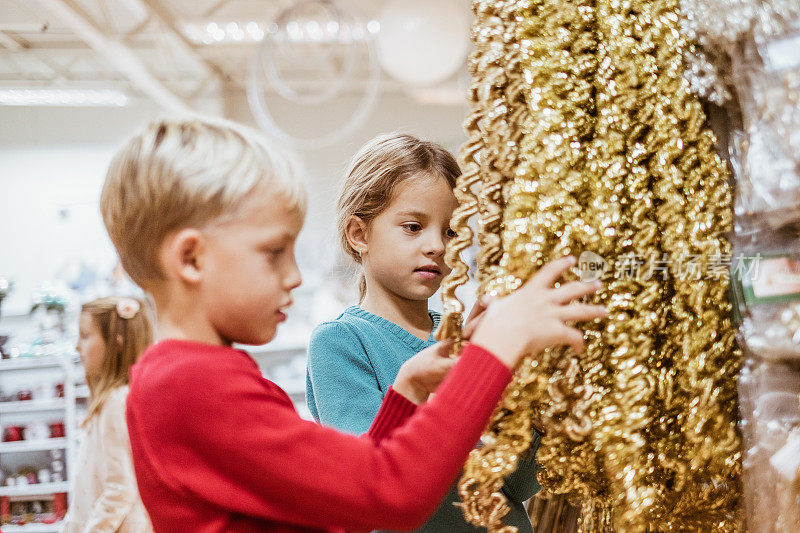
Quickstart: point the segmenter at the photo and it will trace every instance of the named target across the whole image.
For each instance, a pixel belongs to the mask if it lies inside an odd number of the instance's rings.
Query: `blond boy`
[[[457,363],[443,356],[447,348],[441,345],[419,353],[404,365],[368,433],[359,439],[300,419],[284,391],[263,376],[247,353],[232,348],[232,343],[261,344],[271,341],[301,279],[294,257],[295,242],[303,222],[306,195],[286,160],[257,133],[232,123],[199,119],[157,121],[132,138],[113,159],[101,197],[102,216],[125,270],[155,299],[159,342],[147,350],[132,370],[127,417],[136,474],[141,495],[156,532],[340,531],[346,529],[407,529],[419,526],[434,509],[457,474],[523,354],[561,343],[582,350],[583,334],[564,323],[602,317],[603,308],[571,302],[598,289],[597,284],[569,283],[554,289],[553,282],[576,261],[567,257],[547,265],[522,289],[489,305]],[[426,402],[434,387],[438,394]]]

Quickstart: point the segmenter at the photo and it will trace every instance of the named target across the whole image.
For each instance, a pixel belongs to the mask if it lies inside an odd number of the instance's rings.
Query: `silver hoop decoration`
[[[362,43],[367,47],[369,66],[369,77],[366,84],[364,95],[353,114],[341,125],[325,135],[309,138],[299,138],[283,130],[276,122],[270,111],[263,94],[261,80],[268,79],[270,84],[281,97],[291,102],[302,104],[318,104],[330,99],[339,94],[355,65],[355,53],[352,49],[345,58],[343,73],[329,88],[317,95],[301,95],[292,90],[277,73],[277,69],[271,55],[263,52],[273,44],[265,37],[251,63],[247,86],[247,96],[250,109],[260,127],[273,137],[293,148],[309,150],[331,145],[346,137],[365,121],[375,102],[379,88],[381,71],[374,36],[368,31],[364,31]],[[310,0],[299,4],[294,8],[314,3],[322,4],[331,12],[336,12],[342,21],[345,17],[344,12],[327,0]],[[278,16],[277,22],[285,23],[287,11]],[[262,61],[262,57],[269,57],[269,61]]]
[[[346,21],[355,25],[356,20],[353,16],[341,10],[330,0],[306,0],[282,12],[271,26],[267,34],[260,45],[257,57],[262,59],[261,64],[272,86],[279,95],[289,101],[300,104],[318,104],[326,101],[339,94],[352,73],[356,63],[356,53],[354,47],[348,47],[339,76],[319,94],[304,95],[290,88],[281,76],[275,63],[275,54],[263,52],[270,46],[268,35],[279,35],[279,29],[287,26],[290,13],[309,5],[316,4],[323,8],[331,17],[331,22],[336,23],[337,33],[347,27]],[[293,56],[294,61],[301,62],[305,60],[294,53],[288,47],[286,55]]]

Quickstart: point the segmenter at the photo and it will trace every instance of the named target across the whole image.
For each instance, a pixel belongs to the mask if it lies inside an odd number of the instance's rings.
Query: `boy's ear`
[[[348,241],[353,248],[359,255],[367,251],[368,243],[367,226],[363,220],[357,216],[353,215],[349,218],[345,228],[345,234]]]
[[[186,228],[177,232],[168,242],[162,257],[162,261],[168,277],[177,277],[183,281],[191,284],[199,282],[202,278],[203,254],[205,246],[204,237],[200,231],[194,228]]]

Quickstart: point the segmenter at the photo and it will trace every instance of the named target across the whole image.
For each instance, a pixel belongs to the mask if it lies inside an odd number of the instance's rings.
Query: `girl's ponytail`
[[[105,344],[105,351],[98,376],[86,379],[90,389],[90,402],[85,424],[92,418],[99,413],[110,393],[116,388],[128,384],[131,366],[135,363],[139,356],[153,341],[152,325],[148,305],[142,299],[126,297],[104,297],[88,302],[82,306],[81,312],[90,315],[100,332]]]

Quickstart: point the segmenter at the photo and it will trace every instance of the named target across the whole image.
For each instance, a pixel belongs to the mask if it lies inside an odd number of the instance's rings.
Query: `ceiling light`
[[[253,20],[247,21],[226,21],[202,23],[188,22],[182,25],[183,34],[195,44],[216,45],[221,44],[259,42],[263,40],[267,33],[276,34],[283,30],[284,38],[293,43],[347,43],[364,40],[368,35],[379,33],[381,24],[376,20],[370,20],[366,25],[358,24],[341,24],[335,20],[319,21],[313,20],[289,20],[282,29],[274,22],[264,24]]]
[[[59,89],[0,89],[0,105],[11,106],[80,106],[113,107],[125,106],[128,102],[127,94],[117,90],[81,90]]]

